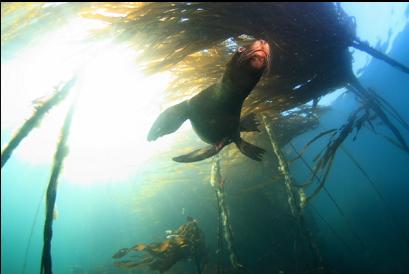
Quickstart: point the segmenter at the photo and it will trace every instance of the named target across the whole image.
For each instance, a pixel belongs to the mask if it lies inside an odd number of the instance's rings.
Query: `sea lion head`
[[[238,48],[237,53],[239,55],[238,62],[247,66],[251,69],[257,71],[264,71],[267,67],[269,63],[270,53],[270,47],[268,43],[264,40],[260,39],[255,41],[251,44],[246,46],[242,46]]]
[[[269,67],[270,53],[270,45],[264,40],[260,39],[256,40],[250,44],[239,47],[227,65],[225,73],[223,78],[229,82],[237,86],[243,87],[244,90],[246,90],[246,94],[251,91],[251,90],[258,81],[264,72]]]

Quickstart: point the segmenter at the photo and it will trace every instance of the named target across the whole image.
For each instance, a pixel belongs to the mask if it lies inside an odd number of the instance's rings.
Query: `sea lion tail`
[[[188,119],[188,103],[189,102],[185,101],[181,103],[171,107],[162,112],[156,120],[153,125],[148,134],[148,141],[153,141],[162,136],[168,134],[172,133],[178,129],[182,125],[184,121]]]
[[[240,138],[236,141],[235,142],[238,148],[243,154],[252,159],[257,161],[261,161],[262,159],[263,154],[265,151],[265,150],[261,148],[247,142]]]

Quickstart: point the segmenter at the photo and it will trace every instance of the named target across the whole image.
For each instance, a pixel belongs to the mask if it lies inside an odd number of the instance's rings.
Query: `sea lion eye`
[[[242,46],[238,48],[238,52],[240,53],[246,50],[247,49],[243,46]]]

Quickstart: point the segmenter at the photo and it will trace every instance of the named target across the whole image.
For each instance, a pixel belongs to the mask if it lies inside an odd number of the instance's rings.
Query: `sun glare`
[[[85,35],[90,26],[81,22],[75,22],[59,32],[51,35],[36,47],[28,50],[17,58],[2,65],[2,130],[16,130],[32,112],[32,101],[50,93],[55,85],[66,79],[76,68],[82,67],[80,78],[74,89],[79,92],[79,95],[68,141],[69,153],[64,163],[63,176],[71,183],[87,184],[100,182],[124,180],[136,172],[153,155],[168,146],[171,139],[149,144],[146,139],[147,132],[160,111],[160,106],[163,101],[162,95],[173,76],[167,72],[146,77],[135,62],[138,52],[123,45],[102,44],[96,49],[89,50],[89,45],[69,42],[67,33],[71,33],[76,39]],[[51,165],[59,134],[69,102],[65,102],[51,110],[40,127],[35,129],[22,143],[14,155],[34,165]]]

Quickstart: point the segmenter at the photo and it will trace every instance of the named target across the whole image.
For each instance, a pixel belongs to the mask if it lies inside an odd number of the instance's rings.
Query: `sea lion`
[[[169,108],[160,114],[154,123],[148,134],[148,141],[152,141],[164,135],[169,134],[175,131],[182,125],[185,120],[190,119],[193,128],[199,137],[205,142],[211,144],[211,146],[196,150],[188,154],[173,158],[176,162],[193,162],[202,160],[210,157],[216,154],[225,146],[233,142],[243,154],[254,160],[261,161],[264,150],[243,140],[240,136],[240,132],[258,131],[257,127],[258,125],[254,114],[250,114],[240,119],[241,111],[243,102],[253,89],[268,66],[270,53],[270,48],[268,43],[263,40],[256,40],[251,45],[239,47],[227,65],[224,73],[221,79],[216,83],[205,89],[195,96],[190,99]]]

